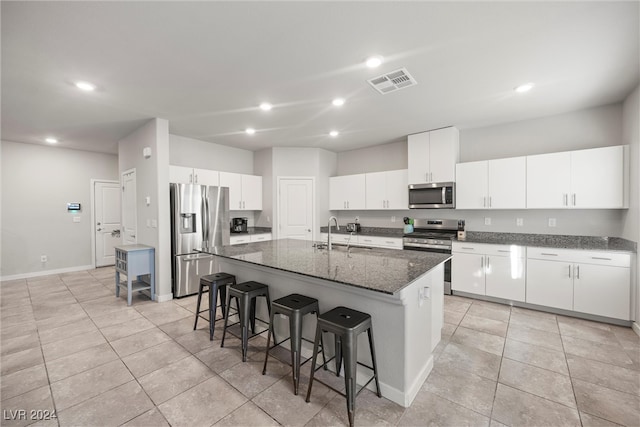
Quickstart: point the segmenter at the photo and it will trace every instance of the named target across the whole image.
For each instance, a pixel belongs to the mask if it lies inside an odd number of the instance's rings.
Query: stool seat
[[[222,272],[217,273],[203,276],[200,279],[201,283],[203,281],[210,283],[216,281],[226,280],[233,279],[235,282],[235,276],[228,273]]]
[[[221,308],[224,317],[227,311],[226,298],[226,287],[236,283],[235,276],[224,272],[220,272],[215,274],[205,275],[200,278],[194,330],[197,329],[198,318],[202,317],[209,322],[210,340],[213,340],[213,336],[216,319],[215,314],[218,297],[218,293],[220,294]],[[209,293],[209,305],[208,309],[200,310],[202,295],[205,291]],[[204,318],[200,313],[208,312],[209,319]]]
[[[294,390],[294,394],[298,395],[301,360],[301,340],[310,341],[302,338],[302,324],[303,318],[306,314],[315,313],[318,315],[319,311],[318,300],[314,298],[309,297],[299,294],[291,294],[284,297],[274,300],[271,305],[271,311],[269,332],[267,336],[267,344],[262,375],[266,375],[267,364],[270,350],[283,343],[288,340],[292,341],[290,352]],[[274,327],[274,317],[278,314],[288,316],[289,320],[289,337],[279,342],[276,339]],[[273,334],[274,345],[270,348],[270,341]],[[323,361],[324,359],[324,348],[323,350]]]
[[[268,286],[262,283],[250,281],[230,285],[227,290],[227,310],[225,317],[221,347],[224,347],[225,336],[228,328],[239,323],[241,330],[242,354],[243,361],[245,363],[248,349],[248,339],[258,335],[255,332],[255,321],[259,320],[264,323],[269,323],[255,318],[256,302],[256,297],[265,297],[269,313],[271,312]],[[239,316],[239,321],[231,325],[228,324],[229,316],[229,309],[231,305],[231,298],[235,298],[236,302],[237,312]],[[248,329],[250,326],[253,335],[249,336]],[[263,331],[258,334],[265,332]]]
[[[349,425],[353,427],[355,414],[355,398],[371,381],[375,380],[377,396],[381,397],[375,353],[375,349],[372,330],[372,322],[369,314],[345,307],[340,306],[320,315],[318,318],[310,378],[306,401],[309,403],[314,380],[319,382],[345,397],[347,406]],[[335,356],[324,363],[321,367],[326,369],[326,364],[334,358],[336,362],[336,375],[340,375],[340,368],[344,359],[345,394],[323,382],[314,378],[318,349],[322,339],[322,332],[334,333],[335,339]],[[357,343],[358,335],[367,331],[369,343],[372,367],[357,361]],[[357,365],[363,366],[373,371],[373,375],[356,393],[356,383]]]

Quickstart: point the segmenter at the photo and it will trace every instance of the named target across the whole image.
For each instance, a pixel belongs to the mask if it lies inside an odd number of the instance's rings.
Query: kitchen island
[[[332,251],[317,248],[314,242],[284,239],[212,248],[208,252],[217,256],[220,270],[236,275],[238,281],[254,280],[268,285],[271,299],[276,299],[291,293],[299,293],[318,299],[321,313],[338,306],[345,306],[370,314],[372,318],[381,391],[384,397],[406,407],[410,405],[433,366],[433,350],[439,341],[443,319],[443,291],[444,263],[451,255],[399,250],[335,247]],[[370,363],[366,334],[359,337],[359,361]],[[288,337],[288,324],[285,318],[275,318],[276,333],[280,337]],[[315,322],[306,317],[304,322],[303,336],[312,339],[315,331]],[[370,372],[359,367],[358,382],[363,383],[371,376]],[[258,317],[267,318],[266,305],[258,302]],[[303,348],[303,356],[311,356],[311,344]],[[327,349],[331,355],[330,340],[326,340]]]

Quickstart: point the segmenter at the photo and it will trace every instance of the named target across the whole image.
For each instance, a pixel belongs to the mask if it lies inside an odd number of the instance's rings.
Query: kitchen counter
[[[406,407],[410,405],[433,367],[433,351],[440,341],[444,314],[444,262],[451,256],[421,252],[378,249],[353,248],[349,253],[345,247],[336,247],[332,252],[315,248],[313,242],[287,239],[218,247],[209,250],[215,256],[219,270],[235,275],[238,282],[257,281],[268,285],[271,301],[292,293],[299,293],[318,300],[320,312],[325,312],[339,306],[345,306],[371,315],[381,392],[384,397]],[[371,361],[365,336],[359,338],[358,360],[370,365]],[[302,334],[306,337],[314,337],[316,323],[312,318],[304,317]],[[277,317],[273,325],[278,336],[285,337],[289,334],[288,323]],[[255,317],[262,319],[270,318],[263,299],[258,299]],[[370,371],[358,368],[357,382],[361,385],[370,378]],[[303,341],[302,355],[307,358],[311,355],[312,346]],[[325,340],[327,356],[334,355],[333,340]]]
[[[498,244],[553,248],[614,251],[637,252],[637,244],[629,240],[615,237],[605,237],[583,236],[510,233],[498,233],[467,231],[466,235],[465,242],[477,243]]]
[[[247,232],[236,233],[232,232],[229,234],[232,236],[240,236],[250,234],[265,234],[270,233],[272,232],[272,228],[268,227],[247,227]]]
[[[449,259],[452,255],[413,251],[402,251],[386,249],[377,249],[353,248],[348,252],[345,246],[334,246],[333,251],[313,247],[314,242],[288,239],[282,239],[234,246],[215,247],[210,253],[223,257],[238,259],[289,272],[295,273],[388,294],[397,293],[420,276]]]
[[[385,237],[395,237],[399,238],[403,237],[404,232],[402,228],[371,227],[366,227],[362,226],[360,232],[355,232],[354,235],[378,236]],[[346,229],[346,225],[340,225],[340,229],[336,230],[335,226],[332,226],[332,234],[351,234]],[[328,227],[324,226],[320,228],[320,233],[328,233]]]

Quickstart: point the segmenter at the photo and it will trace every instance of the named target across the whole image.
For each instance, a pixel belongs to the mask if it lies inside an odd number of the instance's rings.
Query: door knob
[[[102,228],[97,228],[96,232],[97,231],[102,231]]]

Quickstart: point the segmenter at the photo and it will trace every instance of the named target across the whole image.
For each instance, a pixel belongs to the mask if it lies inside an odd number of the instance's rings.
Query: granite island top
[[[236,232],[231,232],[230,235],[233,236],[240,236],[250,234],[267,234],[272,232],[272,228],[270,227],[258,227],[250,226],[252,227],[247,227],[247,231],[238,233]]]
[[[451,258],[451,255],[425,252],[382,249],[352,248],[349,254],[345,246],[334,246],[333,251],[313,247],[317,242],[288,239],[276,240],[210,248],[207,252],[214,255],[299,274],[388,294],[395,294],[421,276],[440,264]]]
[[[404,233],[402,228],[373,227],[369,227],[361,226],[361,230],[358,232],[354,232],[354,236],[355,235],[379,236],[384,237],[393,237],[402,238]],[[346,229],[346,225],[341,225],[339,230],[336,230],[335,226],[332,226],[331,234],[351,234]],[[320,233],[328,233],[328,226],[324,226],[320,228]]]

